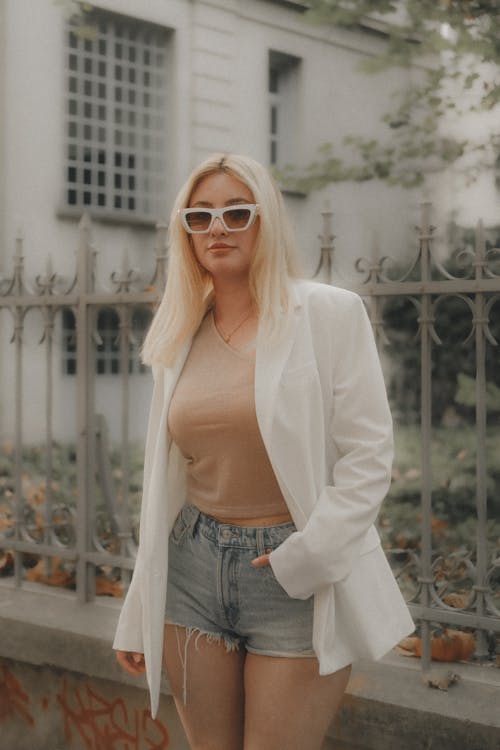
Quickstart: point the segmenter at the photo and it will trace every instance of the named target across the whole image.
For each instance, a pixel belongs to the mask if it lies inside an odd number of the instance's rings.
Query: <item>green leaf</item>
[[[475,379],[461,372],[457,378],[458,385],[455,397],[456,403],[470,407],[476,406],[476,386]],[[491,382],[486,382],[486,407],[489,412],[496,412],[500,411],[500,388]]]

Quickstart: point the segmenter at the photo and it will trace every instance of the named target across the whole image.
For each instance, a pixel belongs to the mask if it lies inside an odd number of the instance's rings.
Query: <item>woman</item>
[[[392,454],[392,429],[383,380],[369,321],[360,298],[344,290],[296,279],[292,241],[281,195],[267,171],[250,157],[215,155],[196,168],[178,195],[171,217],[169,268],[166,290],[144,344],[144,360],[153,366],[155,382],[147,437],[140,543],[133,577],[121,614],[114,645],[120,663],[132,675],[146,670],[154,715],[157,711],[162,657],[182,723],[192,748],[224,750],[318,750],[347,685],[351,662],[361,657],[379,658],[414,627],[382,550],[373,522],[389,485]]]

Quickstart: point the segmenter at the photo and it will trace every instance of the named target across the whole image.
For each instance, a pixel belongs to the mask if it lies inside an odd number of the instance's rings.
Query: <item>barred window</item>
[[[292,161],[296,155],[296,141],[295,124],[297,120],[298,102],[298,73],[301,59],[276,51],[269,51],[268,78],[269,124],[269,161],[271,165],[283,165]]]
[[[120,330],[120,320],[117,311],[110,308],[104,308],[98,311],[96,321],[96,328],[93,338],[95,346],[95,373],[101,375],[116,375],[122,373],[121,362],[120,338],[123,333],[129,338],[128,374],[143,373],[146,369],[140,360],[139,351],[151,321],[152,314],[150,309],[138,306],[133,308],[130,316],[129,329],[125,334]],[[75,375],[77,371],[77,333],[75,316],[71,308],[63,308],[62,313],[62,359],[63,373],[69,375]]]
[[[118,313],[111,309],[104,309],[99,311],[97,319],[96,354],[95,362],[97,374],[118,374],[120,371],[120,349],[119,332],[120,326]]]
[[[72,310],[65,307],[62,311],[62,365],[64,374],[72,375],[76,375],[76,321],[75,316]]]
[[[91,38],[83,38],[68,27],[67,40],[66,150],[65,161],[65,203],[67,207],[87,210],[93,213],[153,220],[159,217],[164,192],[165,156],[165,100],[166,96],[168,31],[160,27],[96,10],[92,18],[96,30]]]

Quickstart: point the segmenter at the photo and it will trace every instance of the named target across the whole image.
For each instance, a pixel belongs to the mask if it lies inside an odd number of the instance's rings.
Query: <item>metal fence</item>
[[[481,660],[500,652],[500,526],[491,531],[491,522],[500,520],[488,515],[488,492],[500,491],[500,482],[491,489],[491,472],[500,477],[500,455],[492,456],[493,466],[487,466],[488,434],[498,434],[498,414],[488,430],[487,392],[490,385],[486,378],[486,349],[499,346],[491,330],[500,331],[500,250],[487,242],[482,222],[478,223],[473,237],[455,252],[455,264],[453,273],[432,252],[436,228],[430,224],[431,203],[423,203],[420,226],[417,230],[417,252],[405,270],[397,272],[397,264],[387,258],[371,260],[357,259],[356,268],[363,276],[362,281],[348,286],[365,298],[380,350],[390,343],[387,333],[387,310],[394,300],[405,301],[414,309],[416,328],[413,342],[419,359],[419,397],[420,457],[420,532],[417,544],[401,549],[395,547],[386,550],[403,588],[411,592],[406,596],[412,615],[420,625],[422,640],[422,663],[424,670],[430,667],[432,633],[450,625],[476,633],[475,656]],[[460,300],[470,319],[470,331],[460,343],[472,352],[475,387],[474,424],[476,448],[475,481],[469,491],[475,508],[476,534],[458,548],[444,556],[433,542],[436,537],[433,526],[440,526],[433,502],[433,474],[432,467],[433,435],[436,429],[432,414],[433,366],[437,351],[446,345],[436,330],[440,315],[448,300]],[[336,282],[331,213],[325,210],[323,232],[321,236],[321,259],[317,274],[327,281]],[[464,426],[459,423],[449,429],[461,430]],[[500,359],[497,355],[497,374],[500,370]]]
[[[50,266],[29,288],[25,278],[22,239],[18,239],[11,278],[0,278],[0,311],[13,331],[10,341],[15,375],[13,401],[15,415],[12,453],[0,468],[0,548],[3,552],[3,575],[9,574],[14,586],[23,586],[29,564],[43,564],[48,582],[55,563],[71,572],[63,580],[82,602],[91,600],[96,593],[110,593],[113,582],[123,591],[132,571],[136,540],[136,520],[130,509],[131,480],[129,419],[130,379],[137,365],[138,335],[133,326],[134,310],[151,311],[164,284],[166,264],[166,226],[157,227],[156,264],[152,277],[146,280],[125,261],[120,272],[111,275],[111,290],[102,290],[96,278],[95,254],[89,218],[83,217],[79,230],[80,237],[75,278],[65,286]],[[423,668],[430,664],[432,630],[435,623],[475,630],[477,656],[485,659],[500,635],[500,541],[489,539],[487,446],[488,434],[486,348],[497,346],[490,324],[500,301],[500,271],[495,249],[488,247],[481,224],[477,228],[474,246],[465,249],[460,258],[469,258],[457,276],[433,258],[434,229],[430,224],[430,204],[423,204],[417,252],[408,269],[396,277],[387,258],[355,263],[362,281],[347,284],[365,298],[380,349],[388,343],[387,311],[394,300],[405,300],[415,311],[415,340],[420,362],[419,404],[421,443],[420,454],[420,530],[416,544],[387,549],[396,573],[404,586],[413,616],[421,624]],[[466,547],[445,556],[433,547],[433,496],[432,453],[434,425],[432,411],[433,353],[443,344],[436,330],[436,320],[447,299],[459,299],[471,314],[471,333],[466,342],[473,347],[475,367],[475,416],[476,452],[475,489],[476,539],[470,538]],[[45,362],[45,434],[41,455],[44,477],[43,501],[34,506],[23,487],[25,455],[23,376],[25,322],[29,310],[40,316],[44,326],[37,356]],[[56,321],[73,314],[75,324],[65,332],[66,356],[73,360],[65,369],[76,379],[75,503],[68,502],[55,488],[53,410],[58,380],[54,356]],[[117,447],[118,465],[112,465],[105,421],[95,411],[96,369],[105,338],[98,324],[101,310],[112,310],[117,322],[116,336],[108,338],[120,390],[120,436]],[[317,277],[336,284],[331,212],[324,211],[320,258]]]
[[[166,225],[159,225],[157,230],[155,271],[150,279],[145,279],[124,259],[121,270],[110,275],[111,289],[102,289],[96,278],[96,251],[92,241],[90,219],[85,215],[80,222],[76,272],[73,281],[65,286],[48,261],[46,273],[38,276],[30,289],[26,281],[22,239],[18,238],[11,279],[0,279],[0,310],[10,313],[14,367],[14,432],[10,471],[3,467],[4,481],[0,491],[1,516],[0,545],[4,552],[4,571],[13,574],[16,587],[21,585],[34,561],[42,562],[46,569],[36,580],[74,587],[79,601],[88,601],[96,594],[96,580],[103,593],[112,592],[112,582],[122,581],[116,593],[127,584],[133,566],[137,536],[134,521],[129,512],[130,480],[130,457],[129,422],[131,363],[137,368],[138,342],[134,334],[133,315],[139,309],[151,312],[164,285],[166,262]],[[23,371],[25,350],[23,343],[27,313],[34,310],[42,317],[43,325],[39,356],[45,362],[45,434],[40,461],[44,477],[43,496],[32,502],[22,484],[26,473],[25,464]],[[74,487],[67,492],[75,501],[69,502],[55,491],[54,466],[56,447],[53,426],[54,393],[60,383],[57,363],[53,355],[56,324],[64,314],[69,314],[74,322],[74,343],[63,331],[58,339],[66,339],[66,372],[72,372],[76,382],[76,433],[74,449],[75,467]],[[112,470],[106,421],[95,410],[96,372],[104,354],[115,363],[120,393],[120,442],[116,452],[119,457],[119,472]],[[104,310],[113,311],[117,322],[111,352],[99,353],[104,343],[98,315]],[[68,370],[68,348],[72,364]]]

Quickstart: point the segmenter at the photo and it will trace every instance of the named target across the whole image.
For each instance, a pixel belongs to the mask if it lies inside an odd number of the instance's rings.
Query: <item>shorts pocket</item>
[[[175,521],[171,531],[169,539],[176,545],[180,545],[184,539],[187,531],[189,527],[185,520],[184,515],[182,510],[181,510]]]
[[[287,538],[296,531],[296,526],[292,523],[281,526],[277,526],[273,528],[269,538],[266,541],[266,553],[269,553],[273,551],[286,541]],[[274,585],[278,587],[287,598],[288,595],[276,578],[271,565],[263,567],[267,579],[272,581]]]

